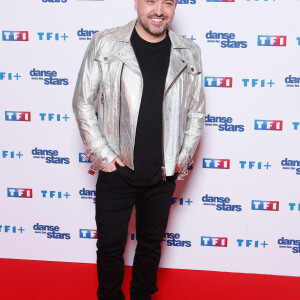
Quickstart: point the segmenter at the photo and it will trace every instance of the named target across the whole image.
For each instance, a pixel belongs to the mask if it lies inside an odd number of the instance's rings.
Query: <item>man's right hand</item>
[[[115,164],[116,162],[119,166],[124,167],[125,167],[125,165],[119,157],[118,157],[111,162],[111,163],[101,170],[101,171],[108,172],[112,172],[116,170],[116,166]]]

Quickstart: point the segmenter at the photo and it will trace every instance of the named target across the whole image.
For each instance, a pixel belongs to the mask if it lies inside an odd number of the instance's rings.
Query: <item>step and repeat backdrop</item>
[[[300,276],[300,28],[300,0],[179,0],[172,29],[201,46],[207,109],[204,133],[194,159],[195,163],[184,181],[178,181],[163,245],[161,267],[172,268]],[[132,0],[77,1],[73,0],[12,0],[0,2],[0,129],[0,257],[37,260],[96,263],[95,186],[97,176],[88,175],[90,163],[82,160],[84,149],[74,117],[71,104],[78,71],[88,43],[95,32],[125,24],[136,17]],[[136,244],[134,214],[129,227],[125,259],[127,266],[132,264]]]

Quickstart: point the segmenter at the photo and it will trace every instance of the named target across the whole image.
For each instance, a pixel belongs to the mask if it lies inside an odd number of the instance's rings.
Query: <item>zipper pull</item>
[[[162,168],[162,180],[165,181],[166,181],[166,176],[165,167],[164,166],[160,167]]]

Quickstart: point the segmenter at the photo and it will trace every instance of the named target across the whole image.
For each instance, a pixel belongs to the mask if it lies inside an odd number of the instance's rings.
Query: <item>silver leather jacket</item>
[[[84,158],[93,160],[92,168],[94,172],[104,168],[119,156],[128,168],[134,170],[134,164],[133,160],[136,128],[143,88],[143,78],[133,49],[130,43],[130,38],[137,19],[124,26],[106,30],[94,34],[85,53],[78,76],[73,99],[73,109],[86,150]],[[177,164],[181,175],[187,175],[187,167],[190,162],[195,151],[201,135],[205,117],[205,96],[203,86],[203,78],[200,47],[189,40],[169,30],[169,35],[171,42],[170,62],[166,80],[162,107],[163,115],[163,133],[162,144],[163,164],[162,169],[165,176],[173,175]],[[95,112],[94,102],[99,97],[98,108],[98,119]]]

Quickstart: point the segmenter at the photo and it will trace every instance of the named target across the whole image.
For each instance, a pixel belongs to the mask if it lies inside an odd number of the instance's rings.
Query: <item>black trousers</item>
[[[146,300],[151,299],[151,295],[158,290],[156,285],[158,268],[161,254],[161,243],[166,229],[172,197],[176,184],[176,175],[171,177],[167,177],[167,181],[160,181],[156,184],[148,187],[136,187],[126,182],[117,170],[112,172],[99,172],[96,188],[96,205],[97,243],[97,266],[99,285],[97,294],[99,299],[104,300],[121,299],[125,299],[124,295],[121,290],[124,272],[124,264],[123,255],[127,239],[129,223],[133,208],[135,205],[136,213],[136,235],[137,243],[132,272],[132,279],[130,285],[131,300]]]

